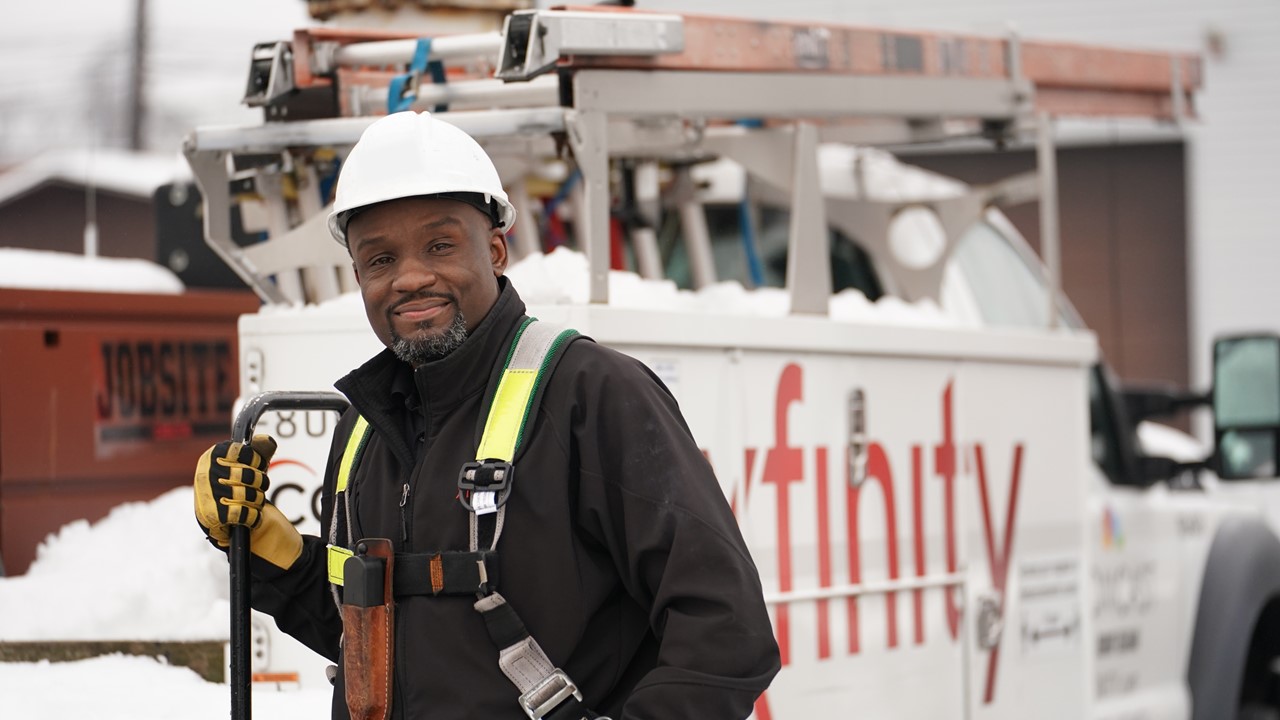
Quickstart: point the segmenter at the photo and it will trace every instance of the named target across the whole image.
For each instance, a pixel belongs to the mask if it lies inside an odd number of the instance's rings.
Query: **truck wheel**
[[[1250,703],[1241,707],[1237,716],[1238,720],[1280,720],[1280,711],[1275,708],[1254,703]]]
[[[1255,624],[1246,661],[1244,676],[1240,694],[1238,716],[1239,720],[1280,720],[1280,599],[1273,599],[1266,606]]]

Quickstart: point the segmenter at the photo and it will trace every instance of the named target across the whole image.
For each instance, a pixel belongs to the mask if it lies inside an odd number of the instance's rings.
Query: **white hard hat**
[[[474,139],[456,126],[423,112],[406,111],[388,115],[370,125],[350,152],[340,171],[332,211],[328,217],[328,226],[334,238],[345,247],[347,223],[356,210],[385,201],[416,196],[462,193],[482,194],[484,205],[497,202],[495,225],[507,232],[514,223],[516,212],[505,192],[492,161]]]

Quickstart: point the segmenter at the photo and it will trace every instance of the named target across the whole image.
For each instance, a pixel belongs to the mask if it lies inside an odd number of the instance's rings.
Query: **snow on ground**
[[[149,658],[115,655],[68,663],[0,663],[0,705],[6,718],[29,720],[71,720],[92,718],[96,720],[226,720],[230,711],[230,691],[227,685],[206,682],[190,669],[170,666]],[[331,699],[328,691],[319,689],[280,691],[255,688],[252,694],[252,716],[272,720],[317,720],[329,716]]]
[[[0,641],[53,640],[224,640],[228,637],[229,613],[226,559],[204,539],[194,520],[192,490],[180,487],[149,502],[122,504],[96,524],[75,520],[41,543],[34,563],[25,575],[0,579]],[[226,720],[230,706],[229,686],[206,682],[188,668],[172,667],[157,659],[117,655],[66,663],[0,663],[0,714],[8,718],[63,720],[90,718],[97,720]],[[254,716],[279,720],[312,720],[329,716],[330,693],[327,689],[281,690],[254,686]]]
[[[192,489],[179,487],[148,503],[122,503],[96,524],[81,520],[69,523],[42,543],[27,574],[0,580],[0,640],[196,640],[225,639],[228,635],[228,594],[225,557],[205,540],[194,519]]]
[[[0,288],[141,293],[177,294],[183,292],[184,286],[181,280],[167,268],[146,260],[99,257],[89,257],[67,253],[10,248],[0,248]]]

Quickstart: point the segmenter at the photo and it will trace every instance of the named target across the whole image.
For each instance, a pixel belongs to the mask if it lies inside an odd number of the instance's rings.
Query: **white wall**
[[[1280,330],[1280,134],[1275,127],[1280,111],[1280,4],[1272,0],[1068,0],[826,0],[638,0],[643,8],[746,15],[778,19],[803,19],[866,25],[1002,34],[1012,25],[1022,36],[1143,48],[1200,52],[1204,59],[1205,87],[1198,104],[1202,121],[1188,125],[1189,197],[1190,354],[1193,384],[1208,387],[1211,338],[1221,333],[1253,329]],[[1209,53],[1207,39],[1214,32],[1223,39],[1223,51],[1218,57]]]

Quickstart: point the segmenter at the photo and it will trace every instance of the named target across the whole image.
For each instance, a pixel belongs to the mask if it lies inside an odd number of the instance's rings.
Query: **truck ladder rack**
[[[637,56],[564,51],[554,60],[557,68],[580,69],[589,68],[745,72],[797,72],[891,78],[921,77],[1027,81],[1034,90],[1034,111],[1053,115],[1138,116],[1171,121],[1190,113],[1193,92],[1201,86],[1200,60],[1192,54],[1122,50],[1103,47],[968,35],[684,14],[683,19],[683,51]],[[507,35],[520,15],[536,18],[523,36],[528,42],[525,56],[538,56],[537,48],[548,45],[543,27],[555,23],[557,12],[520,11],[509,18]],[[514,77],[538,73],[537,68],[506,67],[507,55],[497,73]],[[617,10],[593,6],[564,11],[563,15],[588,16]]]
[[[456,66],[455,79],[495,78],[521,82],[555,70],[563,76],[584,69],[653,70],[748,73],[796,73],[890,79],[919,78],[985,80],[1028,86],[1029,111],[1059,116],[1128,116],[1173,121],[1194,115],[1193,96],[1202,83],[1199,57],[1189,53],[1155,52],[985,36],[685,14],[677,15],[598,6],[566,9],[518,11],[508,17],[504,32],[430,38],[428,60]],[[290,46],[295,70],[286,87],[304,89],[333,86],[385,89],[393,77],[412,64],[422,38],[380,31],[314,28],[297,31]],[[368,114],[367,103],[353,106],[342,97],[343,114]],[[544,104],[550,93],[529,104]]]
[[[901,143],[980,135],[1001,142],[1036,133],[1045,256],[1051,278],[1056,277],[1056,196],[1049,128],[1055,116],[1136,117],[1156,122],[1178,122],[1193,114],[1193,96],[1201,84],[1200,60],[1191,54],[1132,51],[991,37],[588,7],[519,11],[508,16],[503,32],[422,38],[378,31],[315,28],[296,31],[292,40],[255,46],[245,102],[265,108],[266,124],[245,128],[201,128],[190,134],[185,149],[205,196],[206,240],[266,302],[313,302],[354,287],[346,256],[324,236],[325,180],[316,163],[339,161],[370,122],[393,109],[431,110],[473,133],[488,148],[525,219],[529,202],[524,179],[537,164],[563,157],[566,146],[583,181],[576,192],[577,236],[590,261],[590,300],[608,302],[611,162],[672,163],[674,168],[718,157],[734,159],[773,193],[791,198],[788,279],[793,312],[825,314],[829,288],[827,222],[864,241],[876,262],[893,263],[897,276],[909,278],[908,298],[936,297],[943,267],[960,232],[994,204],[1027,197],[1011,185],[976,188],[962,198],[939,198],[923,203],[943,219],[948,243],[930,268],[903,267],[880,234],[902,204],[823,196],[815,154],[820,142]],[[266,211],[269,241],[242,248],[231,240],[230,206],[251,200]],[[660,271],[653,231],[636,231],[631,238],[646,277]],[[709,237],[693,223],[686,231],[691,257],[710,258]],[[515,230],[520,244],[537,245],[536,227],[528,222]],[[683,198],[679,214],[690,222],[700,211]],[[698,273],[699,283],[714,281],[714,274]]]

